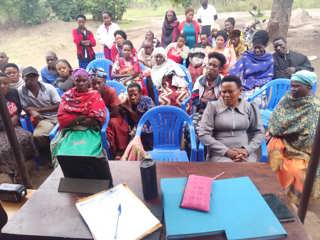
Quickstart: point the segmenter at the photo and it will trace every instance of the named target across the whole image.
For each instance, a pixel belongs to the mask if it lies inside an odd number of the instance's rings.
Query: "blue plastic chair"
[[[27,114],[23,116],[20,116],[19,120],[20,124],[23,129],[28,131],[32,133],[34,132],[34,128],[29,116]]]
[[[112,159],[112,157],[109,145],[107,138],[107,134],[106,132],[110,119],[110,113],[108,109],[106,107],[106,110],[107,114],[106,119],[100,131],[101,137],[102,145],[106,152],[108,157],[108,159]],[[54,128],[51,131],[49,135],[49,139],[50,141],[55,137],[59,130],[59,124],[56,124]]]
[[[276,79],[269,82],[262,87],[253,94],[253,95],[248,97],[248,102],[253,102],[255,98],[259,97],[260,96],[265,92],[267,97],[267,106],[263,109],[260,110],[261,115],[264,127],[267,128],[269,119],[271,115],[272,112],[286,92],[290,91],[290,80],[288,79]]]
[[[107,82],[106,80],[106,85],[115,89],[118,96],[122,93],[126,93],[127,92],[127,88],[121,83],[117,81],[113,80],[108,80]]]
[[[96,52],[95,55],[95,59],[105,59],[104,53],[102,52]]]
[[[106,73],[107,73],[106,80],[111,80],[111,71],[113,63],[113,62],[107,59],[94,59],[87,65],[86,70],[87,71],[89,72],[91,69],[98,68],[103,68]]]
[[[64,94],[64,91],[61,89],[57,87],[56,88],[56,89],[60,97]]]
[[[179,65],[185,74],[185,80],[186,80],[188,84],[188,88],[191,94],[193,86],[192,79],[192,78],[189,71],[184,65],[180,64]]]
[[[152,158],[152,159],[164,162],[188,162],[189,160],[188,156],[186,151],[180,149],[184,126],[187,126],[189,129],[191,146],[190,161],[196,161],[197,154],[196,143],[196,137],[194,128],[191,121],[189,117],[184,111],[177,107],[171,106],[158,106],[151,109],[144,114],[140,120],[137,127],[136,136],[141,136],[142,131],[143,127],[147,122],[150,124],[153,131],[153,150],[148,152]]]

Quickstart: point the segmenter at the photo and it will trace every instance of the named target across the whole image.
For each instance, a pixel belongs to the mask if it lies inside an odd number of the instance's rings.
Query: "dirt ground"
[[[75,47],[72,41],[71,30],[75,27],[76,23],[68,23],[57,21],[33,27],[24,28],[13,30],[1,30],[0,45],[0,51],[5,51],[10,58],[10,62],[14,62],[21,66],[26,66],[33,65],[39,69],[45,65],[45,61],[44,56],[47,51],[51,50],[56,52],[60,58],[64,58],[70,61],[73,66],[77,66],[76,51]],[[307,19],[303,18],[301,19],[293,13],[294,23],[289,29],[288,38],[289,48],[302,53],[308,56],[316,56],[317,58],[312,63],[319,77],[320,75],[320,52],[319,48],[320,38],[320,9],[314,9],[308,11],[310,15]],[[158,38],[160,38],[162,22],[163,18],[147,18],[145,26],[136,26],[130,29],[123,29],[127,31],[128,37],[138,49],[143,39],[146,31],[152,30]],[[320,233],[318,229],[320,228],[320,201],[313,201],[310,205],[305,223],[305,227],[311,239],[320,240]],[[230,16],[236,17],[236,28],[243,28],[247,23],[251,21],[248,13],[242,12],[235,12],[231,13],[220,13],[218,23],[222,26],[223,20]],[[32,177],[36,186],[40,184],[50,172],[45,166],[39,170],[34,172]],[[89,29],[95,32],[100,24],[99,22],[93,22],[89,21],[87,24]],[[100,51],[102,47],[98,45],[95,51]],[[178,17],[183,20],[183,15]]]

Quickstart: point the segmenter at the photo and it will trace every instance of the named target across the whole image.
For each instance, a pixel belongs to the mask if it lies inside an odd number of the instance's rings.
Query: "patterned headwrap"
[[[75,69],[72,74],[73,79],[75,79],[79,77],[80,76],[85,78],[89,78],[90,76],[90,74],[85,70],[81,68],[77,68],[79,69]]]
[[[300,83],[304,85],[312,87],[315,82],[317,81],[317,77],[316,73],[306,70],[301,70],[291,75],[291,81],[295,81]]]

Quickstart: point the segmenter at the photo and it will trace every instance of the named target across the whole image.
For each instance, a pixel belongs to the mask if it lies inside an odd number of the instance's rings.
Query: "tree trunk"
[[[285,38],[287,37],[288,30],[290,23],[291,12],[293,3],[293,0],[273,0],[271,16],[268,25],[268,30],[270,39],[272,40],[277,37],[281,36]]]

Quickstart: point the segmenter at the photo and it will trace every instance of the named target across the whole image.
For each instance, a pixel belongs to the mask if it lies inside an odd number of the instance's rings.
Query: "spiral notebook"
[[[94,239],[99,240],[111,239],[118,240],[127,240],[142,239],[155,231],[161,227],[161,223],[151,212],[139,198],[124,184],[120,184],[110,190],[101,192],[84,199],[79,200],[76,204],[76,206],[82,217],[86,223]]]

